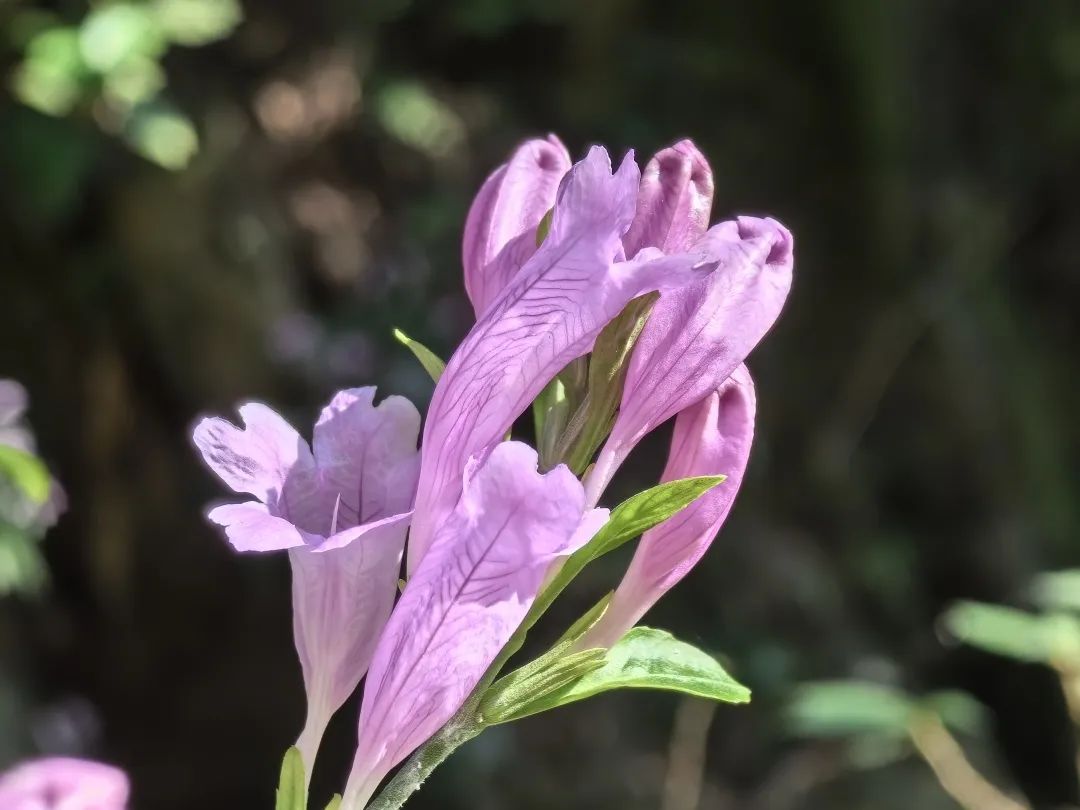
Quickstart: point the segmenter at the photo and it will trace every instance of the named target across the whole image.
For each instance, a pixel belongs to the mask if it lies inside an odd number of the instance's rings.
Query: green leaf
[[[536,599],[522,623],[493,663],[486,677],[493,677],[523,644],[528,632],[567,586],[592,560],[611,551],[670,517],[724,480],[724,476],[704,476],[663,483],[635,495],[623,502],[612,511],[608,521],[586,545],[570,556]]]
[[[1032,590],[1032,595],[1037,604],[1046,609],[1076,612],[1080,612],[1080,568],[1042,574],[1035,579]]]
[[[1080,619],[1073,615],[1061,614],[1040,615],[1000,605],[974,602],[960,602],[949,609],[943,617],[944,624],[948,631],[959,640],[969,645],[997,655],[1023,661],[1053,665],[1068,661],[1080,661]]]
[[[530,714],[562,706],[608,691],[625,688],[642,688],[672,691],[727,703],[738,704],[750,702],[750,690],[733,679],[713,657],[691,645],[676,639],[669,633],[646,627],[634,627],[605,654],[603,665],[585,674],[563,689],[533,702],[529,707]]]
[[[435,382],[439,381],[447,364],[425,346],[409,337],[399,329],[393,329],[393,336],[410,350]]]
[[[326,806],[325,810],[339,810],[342,802],[342,796],[339,794],[335,794],[331,799],[327,806]]]
[[[294,746],[288,749],[284,756],[281,769],[279,785],[276,792],[275,810],[306,810],[306,789],[304,764],[299,749]]]
[[[605,649],[591,649],[569,654],[560,652],[560,657],[549,658],[549,654],[496,681],[485,694],[479,706],[479,719],[486,725],[498,724],[523,718],[550,708],[552,697],[587,674],[603,666],[605,661]]]
[[[201,46],[221,39],[229,35],[243,19],[243,12],[236,0],[157,0],[154,6],[161,31],[169,40],[187,46]]]
[[[622,503],[612,512],[609,520],[597,534],[581,551],[587,552],[590,560],[609,553],[672,516],[724,481],[727,476],[718,475],[686,478],[660,484],[633,496]]]
[[[164,104],[151,103],[137,106],[128,121],[125,138],[138,154],[164,168],[176,171],[184,168],[199,150],[199,140],[193,124],[186,116]]]
[[[788,720],[791,730],[798,736],[820,738],[853,737],[863,735],[875,735],[893,738],[907,738],[908,725],[916,706],[912,698],[903,692],[891,687],[869,682],[852,680],[848,681],[828,681],[806,684],[798,688],[793,701],[788,710]]]
[[[950,690],[931,693],[920,700],[920,707],[937,715],[948,726],[955,730],[976,736],[985,730],[987,723],[986,712],[982,704],[965,692]]]
[[[147,7],[140,4],[117,2],[95,6],[80,25],[79,42],[82,58],[89,67],[102,74],[106,74],[132,57],[159,58],[168,46],[152,13]]]
[[[36,504],[42,504],[47,500],[51,486],[51,480],[48,471],[40,459],[29,453],[7,445],[0,445],[0,474],[6,477],[28,498]]]

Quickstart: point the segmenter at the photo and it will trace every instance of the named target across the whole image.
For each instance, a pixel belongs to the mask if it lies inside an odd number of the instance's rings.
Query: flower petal
[[[688,507],[644,535],[627,572],[602,618],[579,643],[580,648],[609,647],[621,638],[663,594],[683,578],[705,553],[728,515],[740,487],[747,464],[753,438],[756,402],[753,382],[744,364],[716,391],[678,416],[662,481],[669,481],[695,476],[724,474],[727,479]]]
[[[307,444],[283,418],[262,403],[249,403],[238,408],[244,425],[242,430],[226,420],[218,418],[203,419],[195,428],[194,441],[207,465],[234,491],[251,494],[272,508],[284,489],[286,479],[291,475],[310,473],[313,467],[313,459]]]
[[[127,808],[130,789],[127,775],[118,768],[100,763],[70,758],[55,757],[27,761],[0,775],[0,808],[7,810],[123,810]]]
[[[623,240],[626,256],[633,256],[644,247],[656,247],[669,254],[686,251],[703,236],[708,227],[714,192],[712,171],[707,161],[691,140],[683,140],[657,153],[644,168],[639,189],[635,218]]]
[[[336,511],[338,531],[406,512],[411,508],[419,467],[417,441],[420,425],[420,415],[410,401],[400,396],[390,396],[374,407],[375,387],[347,389],[338,393],[322,412],[313,432],[313,447],[319,482],[319,507],[325,520],[330,521]],[[326,533],[332,529],[327,523]]]
[[[571,160],[564,146],[554,135],[544,139],[529,140],[517,148],[507,163],[500,167],[484,182],[471,207],[465,223],[462,255],[466,289],[478,316],[484,311],[536,250],[536,230],[543,217],[554,204],[560,181],[570,168]]]
[[[540,476],[535,451],[522,443],[508,442],[497,445],[483,462],[471,460],[459,505],[440,526],[429,551],[406,588],[377,647],[365,689],[358,746],[344,807],[360,806],[388,771],[428,738],[458,710],[526,614],[551,563],[576,543],[585,508],[583,488],[564,465]]]
[[[456,351],[437,385],[425,425],[422,463],[409,549],[409,571],[414,570],[430,544],[436,528],[453,509],[461,490],[462,473],[467,459],[493,446],[552,378],[573,359],[589,351],[599,331],[635,296],[668,284],[685,283],[699,256],[661,257],[657,251],[645,251],[632,262],[614,262],[623,254],[620,239],[632,219],[638,180],[637,168],[629,154],[613,176],[606,151],[594,146],[586,159],[573,167],[560,188],[550,231],[542,246],[490,307]]]
[[[790,232],[773,220],[744,217],[728,222],[713,227],[695,249],[719,261],[714,272],[676,291],[660,296],[635,346],[628,369],[620,411],[609,438],[589,476],[587,487],[591,502],[595,502],[622,461],[641,438],[663,422],[707,396],[727,379],[775,323],[791,285],[792,255]]]
[[[212,509],[206,516],[213,522],[225,528],[229,543],[238,551],[264,552],[293,548],[309,544],[317,545],[323,541],[322,537],[305,532],[287,520],[271,515],[264,504],[256,502],[246,502],[238,504],[226,504]]]
[[[307,720],[298,744],[309,774],[328,721],[352,693],[368,668],[375,645],[393,607],[408,522],[397,517],[362,527],[363,535],[352,542],[327,550],[334,537],[317,550],[298,548],[290,550],[293,578],[293,610],[295,643],[302,667],[308,706]],[[355,528],[343,534],[358,532]]]

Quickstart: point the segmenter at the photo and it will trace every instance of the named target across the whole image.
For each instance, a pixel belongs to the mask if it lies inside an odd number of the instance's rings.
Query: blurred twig
[[[943,789],[965,810],[1028,810],[1027,806],[1009,797],[988,781],[977,771],[967,758],[961,747],[936,714],[925,713],[920,715],[910,724],[909,733],[917,751],[932,769]]]
[[[708,732],[715,715],[717,704],[712,701],[689,697],[681,700],[676,711],[675,720],[669,748],[669,762],[664,791],[662,810],[697,810],[701,796],[705,767]]]

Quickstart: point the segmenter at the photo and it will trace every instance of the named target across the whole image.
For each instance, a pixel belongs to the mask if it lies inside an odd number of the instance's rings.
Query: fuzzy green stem
[[[368,810],[399,810],[435,769],[459,747],[483,731],[483,725],[475,720],[474,713],[478,700],[471,699],[447,725],[429,741],[414,753],[368,807]]]

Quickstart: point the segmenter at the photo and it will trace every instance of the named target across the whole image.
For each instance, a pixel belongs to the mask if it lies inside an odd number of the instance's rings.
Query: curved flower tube
[[[756,405],[754,384],[745,365],[741,365],[720,388],[677,416],[667,463],[661,479],[666,482],[687,477],[724,474],[725,480],[694,503],[643,536],[627,571],[602,617],[577,645],[581,649],[612,646],[669,590],[687,574],[705,554],[730,511],[742,482],[753,441]]]
[[[54,757],[27,761],[0,775],[0,807],[4,810],[127,810],[130,790],[128,778],[122,770],[106,764],[73,758]]]
[[[194,440],[207,465],[233,490],[254,495],[259,501],[220,506],[211,510],[208,518],[224,527],[230,543],[239,551],[289,550],[293,579],[294,635],[307,693],[308,717],[298,743],[309,776],[324,730],[331,716],[349,696],[367,669],[376,641],[392,610],[419,462],[416,446],[420,417],[413,405],[403,397],[389,397],[374,407],[374,387],[342,390],[322,412],[313,432],[313,450],[284,419],[264,405],[253,403],[240,407],[243,430],[220,418],[204,419],[195,429]]]
[[[473,202],[465,223],[462,252],[465,286],[478,318],[537,250],[536,231],[542,219],[554,205],[560,182],[571,166],[571,159],[565,147],[553,134],[544,139],[531,139],[517,148],[508,162],[495,170],[484,183]]]
[[[406,588],[378,644],[364,690],[358,746],[342,806],[343,810],[361,809],[387,772],[433,735],[458,710],[524,618],[553,562],[583,546],[608,518],[606,510],[587,510],[583,488],[577,478],[562,464],[544,475],[537,472],[537,451],[517,441],[498,444],[484,460],[473,458],[466,468],[460,501],[445,521],[441,522],[429,549]]]

